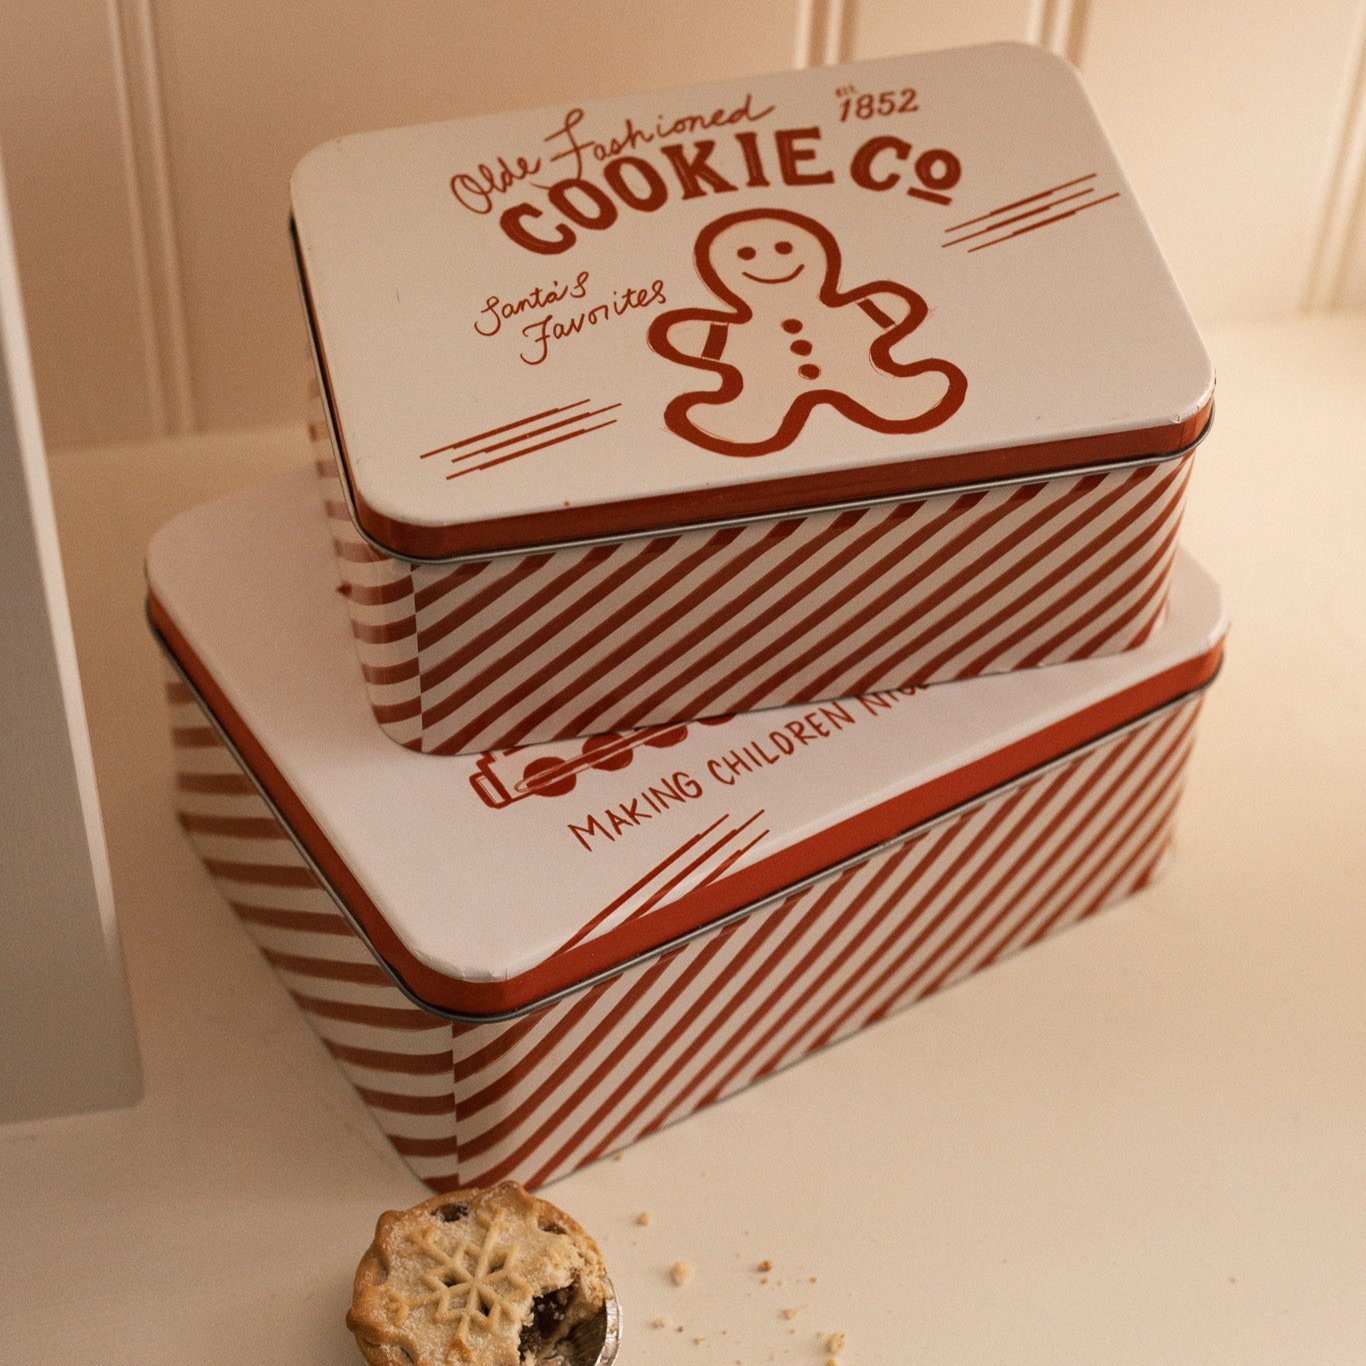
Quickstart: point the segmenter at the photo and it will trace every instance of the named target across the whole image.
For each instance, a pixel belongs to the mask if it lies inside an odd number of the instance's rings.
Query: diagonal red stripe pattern
[[[319,476],[360,661],[376,720],[399,743],[430,754],[456,755],[933,682],[1119,651],[1141,638],[1145,623],[1160,619],[1190,457],[1149,466],[760,522],[449,565],[410,564],[376,554],[351,523],[322,422],[315,422]]]
[[[565,998],[506,1021],[454,1024],[413,1005],[376,965],[221,742],[176,749],[180,775],[200,780],[175,789],[180,822],[240,920],[406,1163],[434,1190],[516,1176],[534,1186],[566,1173],[762,1078],[1087,917],[1148,884],[1167,851],[1200,703],[1183,701],[770,906]],[[762,815],[725,817],[693,833],[607,912],[647,915],[651,896],[688,864],[690,878],[718,877],[762,830]],[[167,693],[174,728],[188,733],[205,725],[191,694],[173,683]],[[1130,632],[1150,629],[1155,599],[1150,585],[1131,602]]]

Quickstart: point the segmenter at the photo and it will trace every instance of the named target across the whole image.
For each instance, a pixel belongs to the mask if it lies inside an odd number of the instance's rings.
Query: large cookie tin
[[[157,535],[148,559],[151,618],[177,670],[171,689],[179,818],[215,880],[414,1171],[437,1188],[514,1174],[540,1182],[649,1131],[1087,916],[1147,883],[1166,852],[1201,693],[1218,668],[1224,624],[1218,591],[1190,560],[1180,562],[1167,624],[1133,652],[1067,665],[521,751],[432,759],[392,746],[373,725],[354,667],[324,519],[304,473],[183,516]],[[239,544],[249,530],[261,554],[244,565]]]

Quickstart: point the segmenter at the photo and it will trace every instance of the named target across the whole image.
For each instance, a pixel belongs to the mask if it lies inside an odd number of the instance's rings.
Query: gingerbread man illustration
[[[921,295],[890,279],[874,280],[851,289],[841,289],[841,251],[833,233],[818,221],[788,209],[741,210],[712,221],[698,235],[693,254],[700,276],[724,308],[679,308],[659,314],[648,329],[648,343],[656,353],[678,364],[718,375],[720,387],[681,393],[667,404],[663,420],[676,435],[708,450],[730,456],[760,456],[782,450],[796,440],[813,408],[826,403],[851,421],[877,432],[907,434],[929,430],[948,420],[963,403],[968,381],[957,365],[935,358],[904,362],[893,358],[892,350],[920,325],[930,310]]]

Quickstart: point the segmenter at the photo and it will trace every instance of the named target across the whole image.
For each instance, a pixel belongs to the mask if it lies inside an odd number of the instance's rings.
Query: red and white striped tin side
[[[418,1007],[400,993],[340,912],[182,682],[168,682],[177,771],[176,804],[182,825],[214,880],[400,1153],[420,1179],[437,1190],[514,1175],[535,1186],[630,1143],[1101,909],[1145,885],[1160,867],[1168,845],[1201,699],[1188,698],[803,890],[585,989],[506,1020],[463,1024]]]
[[[453,564],[415,564],[382,555],[362,539],[351,520],[322,419],[315,413],[309,428],[371,707],[385,732],[408,748],[434,754],[477,752],[1115,654],[1143,643],[1163,617],[1192,454],[1148,465],[891,503]]]

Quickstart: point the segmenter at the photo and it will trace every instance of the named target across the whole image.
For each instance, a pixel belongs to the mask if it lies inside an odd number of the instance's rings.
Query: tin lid
[[[152,621],[209,710],[379,956],[414,997],[435,1008],[476,1016],[511,1011],[602,973],[780,893],[1115,729],[1208,682],[1217,666],[1225,626],[1218,589],[1189,559],[1180,560],[1167,625],[1142,646],[1121,655],[921,689],[484,755],[435,758],[396,747],[374,724],[353,655],[346,605],[337,591],[330,539],[309,471],[187,513],[158,532],[147,561]]]
[[[1212,364],[1073,68],[1039,48],[995,44],[339,138],[315,149],[295,169],[291,191],[300,274],[339,457],[360,529],[385,550],[411,558],[440,558],[851,501],[1174,452],[1193,443],[1209,418]]]

